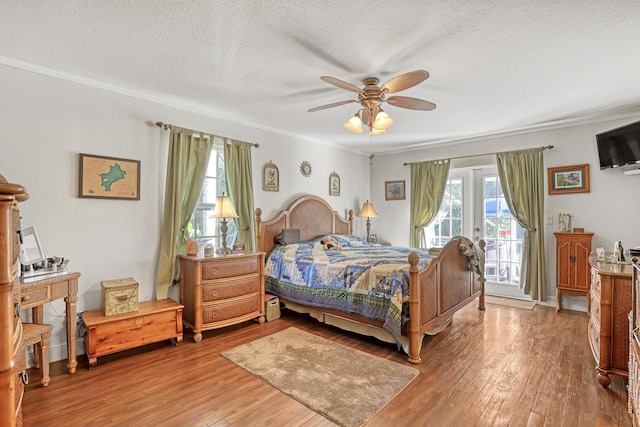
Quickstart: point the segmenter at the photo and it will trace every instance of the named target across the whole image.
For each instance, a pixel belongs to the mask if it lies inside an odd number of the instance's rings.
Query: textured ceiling
[[[640,114],[640,2],[636,0],[501,1],[445,0],[434,1],[350,0],[240,1],[146,0],[3,0],[0,4],[0,63],[104,87],[252,126],[297,135],[367,153],[381,153],[509,132]],[[364,77],[377,76],[382,83],[398,75],[418,69],[428,70],[430,79],[397,95],[424,98],[437,104],[435,111],[413,111],[390,106],[384,108],[396,121],[385,135],[350,134],[341,125],[359,109],[355,103],[311,113],[308,108],[355,98],[356,94],[325,83],[319,76],[327,75],[361,86]],[[148,119],[172,121],[170,117]]]

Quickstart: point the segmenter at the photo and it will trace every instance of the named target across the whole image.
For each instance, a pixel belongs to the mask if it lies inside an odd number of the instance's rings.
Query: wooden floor
[[[556,314],[553,308],[541,306],[528,310],[489,304],[486,312],[478,311],[473,304],[456,314],[451,325],[437,336],[425,337],[419,376],[367,423],[366,427],[399,425],[408,426],[630,426],[625,383],[621,377],[615,376],[608,390],[598,384],[587,336],[588,319],[585,313],[567,311]],[[334,424],[221,357],[222,351],[293,326],[375,355],[409,365],[405,356],[392,345],[340,331],[309,318],[284,311],[281,319],[261,324],[250,322],[220,330],[205,332],[203,340],[196,345],[187,330],[184,342],[175,348],[165,342],[101,358],[94,369],[88,371],[86,359],[81,358],[77,373],[69,376],[63,361],[53,363],[50,386],[39,387],[39,373],[32,370],[23,403],[23,426],[330,426]]]

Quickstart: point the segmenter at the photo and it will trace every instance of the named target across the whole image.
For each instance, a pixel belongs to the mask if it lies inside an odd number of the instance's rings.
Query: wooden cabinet
[[[562,306],[562,294],[585,296],[589,305],[588,311],[590,312],[590,304],[589,295],[590,281],[589,264],[588,260],[591,252],[591,242],[593,233],[555,232],[556,242],[556,289],[557,311],[561,310]]]
[[[632,292],[631,279],[632,266],[628,264],[617,264],[606,262],[600,262],[593,256],[588,259],[591,266],[591,287],[590,291],[591,307],[588,334],[591,347],[596,363],[597,379],[603,387],[607,387],[611,381],[608,375],[615,374],[628,377],[629,341],[629,328],[628,315],[631,309]]]
[[[105,316],[102,310],[86,311],[81,314],[87,331],[84,341],[85,352],[88,358],[90,369],[97,364],[97,358],[106,355],[169,339],[176,345],[183,341],[182,324],[182,305],[170,299],[140,302],[137,311],[121,314]]]
[[[21,408],[26,370],[25,354],[22,342],[22,326],[18,317],[20,305],[19,266],[18,258],[19,250],[19,240],[17,232],[20,228],[20,218],[18,206],[18,202],[27,200],[28,196],[24,187],[8,183],[0,174],[0,391],[0,426],[7,426],[11,427],[22,424],[22,412]]]
[[[632,310],[629,314],[629,351],[628,374],[628,406],[629,412],[632,418],[632,425],[635,427],[640,426],[640,329],[640,306],[639,302],[640,294],[640,266],[637,262],[633,264],[632,275]]]
[[[190,256],[183,256],[180,260],[180,299],[184,307],[183,323],[194,331],[194,342],[200,342],[202,338],[202,331],[224,327],[257,318],[261,324],[265,320],[264,288],[264,268],[265,254],[261,252],[246,252],[242,254],[220,255],[201,258]]]

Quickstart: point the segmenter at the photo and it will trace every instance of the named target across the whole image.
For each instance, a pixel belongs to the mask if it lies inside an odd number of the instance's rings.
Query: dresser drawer
[[[596,269],[592,268],[591,271],[591,282],[592,284],[591,289],[592,293],[596,291],[598,298],[601,294],[601,278]]]
[[[251,259],[243,258],[226,261],[218,261],[214,263],[202,263],[202,279],[203,281],[243,275],[257,273],[259,272],[258,257],[250,258]]]
[[[202,308],[202,319],[203,323],[212,323],[219,322],[255,313],[261,313],[260,298],[259,292],[244,297],[213,304]]]
[[[589,332],[588,334],[592,351],[597,362],[599,363],[600,359],[600,325],[593,320],[591,317],[589,325]]]
[[[601,312],[600,299],[598,295],[594,295],[594,293],[592,293],[590,297],[591,297],[591,309],[590,316],[599,326],[601,322]]]
[[[42,287],[28,289],[23,289],[21,292],[21,309],[25,309],[37,306],[42,305],[47,302],[51,301],[51,286],[46,286]]]
[[[214,283],[204,284],[202,287],[202,301],[203,303],[225,299],[255,293],[260,290],[260,277],[257,273],[252,275],[244,276],[236,278],[225,279]]]

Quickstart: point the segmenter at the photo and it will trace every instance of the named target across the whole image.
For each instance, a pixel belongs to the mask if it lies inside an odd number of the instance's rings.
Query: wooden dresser
[[[589,288],[590,290],[589,267],[588,259],[591,252],[591,241],[594,233],[556,232],[554,234],[556,238],[556,298],[557,304],[556,311],[561,310],[562,306],[561,294],[585,296],[589,305],[588,311],[590,311]]]
[[[18,207],[18,202],[27,200],[28,196],[24,187],[8,183],[0,174],[0,426],[20,426],[22,422],[22,400],[26,378],[26,370],[25,353],[22,343],[22,325],[19,319],[20,299],[19,272],[19,238],[17,233],[20,228],[20,217]]]
[[[628,377],[629,341],[629,328],[628,315],[632,307],[631,264],[617,264],[599,261],[592,255],[589,259],[591,270],[591,306],[589,327],[588,331],[590,344],[596,363],[597,376],[598,380],[603,387],[608,387],[611,381],[609,374],[615,374]]]
[[[640,426],[640,329],[640,266],[638,258],[633,258],[635,261],[632,272],[632,310],[629,314],[629,344],[628,387],[628,405],[629,413],[632,418],[632,425],[635,427]]]
[[[265,321],[264,284],[264,268],[265,256],[264,252],[246,252],[241,254],[219,255],[201,258],[193,256],[181,256],[180,261],[180,302],[184,305],[183,320],[185,325],[193,330],[195,343],[202,340],[202,331],[214,329],[232,325],[257,318],[261,324]]]

